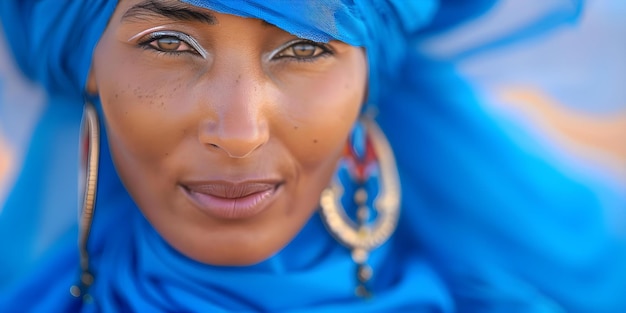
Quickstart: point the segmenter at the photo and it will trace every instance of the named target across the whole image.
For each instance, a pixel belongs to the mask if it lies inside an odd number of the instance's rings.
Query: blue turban
[[[68,288],[78,280],[78,258],[74,236],[62,237],[30,279],[0,295],[0,308],[34,311],[141,312],[180,311],[400,312],[622,312],[626,305],[626,243],[605,224],[601,203],[589,188],[558,171],[546,161],[530,156],[503,135],[498,124],[482,111],[476,95],[450,64],[430,59],[415,48],[416,42],[483,13],[496,1],[484,0],[265,0],[245,1],[219,0],[183,0],[190,4],[229,14],[262,19],[293,34],[316,41],[340,40],[366,49],[370,71],[369,101],[378,107],[377,121],[388,137],[396,155],[402,183],[402,212],[398,229],[390,241],[372,253],[371,264],[377,274],[373,287],[376,297],[368,302],[354,296],[352,283],[343,278],[354,269],[349,253],[335,242],[316,215],[287,247],[267,260],[251,267],[215,267],[190,260],[169,246],[142,216],[118,179],[103,137],[96,216],[89,244],[96,280],[90,291],[95,301],[83,304],[69,295]],[[110,0],[3,0],[0,4],[1,20],[18,64],[27,76],[44,85],[51,96],[47,117],[62,114],[56,107],[69,105],[79,111],[85,98],[85,83],[94,48],[118,1]],[[33,210],[28,200],[43,174],[27,166],[42,160],[36,147],[46,142],[47,129],[39,129],[35,136],[27,164],[0,218],[0,242],[3,256],[23,253],[30,243],[9,241],[25,229],[9,225],[5,216],[18,216],[23,224],[44,214]]]

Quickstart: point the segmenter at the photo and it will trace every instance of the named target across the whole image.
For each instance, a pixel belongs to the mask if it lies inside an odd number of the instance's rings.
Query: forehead
[[[122,17],[122,21],[132,21],[136,20],[140,21],[153,19],[154,18],[167,18],[175,20],[188,21],[196,21],[211,24],[216,24],[216,19],[210,11],[199,9],[190,5],[187,5],[179,1],[134,0],[132,1],[125,1],[128,6],[123,8],[124,12]]]
[[[193,20],[211,24],[217,22],[211,11],[244,17],[260,19],[266,23],[277,27],[296,36],[319,42],[327,42],[333,40],[339,40],[354,46],[362,46],[362,38],[365,33],[363,23],[355,14],[353,5],[346,4],[341,0],[249,0],[243,1],[223,0],[124,0],[127,10],[124,14],[124,18],[144,19],[157,16],[181,20]]]

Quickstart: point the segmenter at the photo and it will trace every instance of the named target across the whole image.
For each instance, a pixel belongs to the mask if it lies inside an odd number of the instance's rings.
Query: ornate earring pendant
[[[90,232],[95,209],[99,158],[100,138],[100,130],[97,112],[94,106],[90,103],[86,103],[81,124],[81,132],[79,146],[79,157],[80,161],[79,176],[79,210],[78,214],[79,224],[79,232],[78,245],[80,257],[80,265],[81,271],[79,282],[70,288],[71,295],[77,298],[81,297],[85,301],[91,301],[91,296],[87,293],[88,289],[95,279],[89,269],[89,257],[87,247]]]
[[[374,122],[369,120],[358,122],[351,137],[345,149],[343,158],[339,162],[337,173],[327,188],[322,192],[320,200],[321,209],[320,213],[327,228],[338,241],[351,250],[352,258],[356,265],[357,284],[355,292],[358,296],[366,298],[373,296],[366,285],[373,275],[373,270],[367,263],[368,258],[371,251],[386,242],[396,229],[399,216],[399,205],[401,196],[399,178],[393,152],[385,136]]]

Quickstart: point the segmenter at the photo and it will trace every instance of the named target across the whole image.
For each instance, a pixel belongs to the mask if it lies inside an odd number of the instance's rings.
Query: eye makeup
[[[322,50],[320,54],[307,57],[301,57],[293,56],[293,58],[300,60],[312,60],[316,58],[320,57],[326,54],[332,54],[335,52],[328,45],[321,43],[316,42],[309,40],[299,38],[288,41],[265,56],[266,61],[288,57],[279,55],[291,47],[300,44],[309,44],[318,48]]]
[[[127,41],[130,42],[142,37],[151,32],[152,32],[165,29],[167,27],[165,26],[157,26],[145,30],[129,38]]]
[[[208,53],[198,42],[195,38],[186,34],[181,32],[175,31],[161,30],[166,28],[164,26],[158,26],[146,30],[139,33],[128,39],[128,41],[132,41],[140,39],[140,45],[146,45],[155,40],[163,38],[175,38],[184,42],[197,52],[202,58],[207,59]]]

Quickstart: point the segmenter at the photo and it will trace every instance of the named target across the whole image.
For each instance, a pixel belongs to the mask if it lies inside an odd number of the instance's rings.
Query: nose
[[[231,81],[225,84],[214,84],[214,90],[207,100],[213,113],[199,123],[198,140],[209,149],[220,150],[232,158],[245,158],[265,144],[269,138],[269,126],[265,114],[265,107],[268,100],[258,79],[245,74],[240,74],[234,79],[222,79],[222,82]]]

